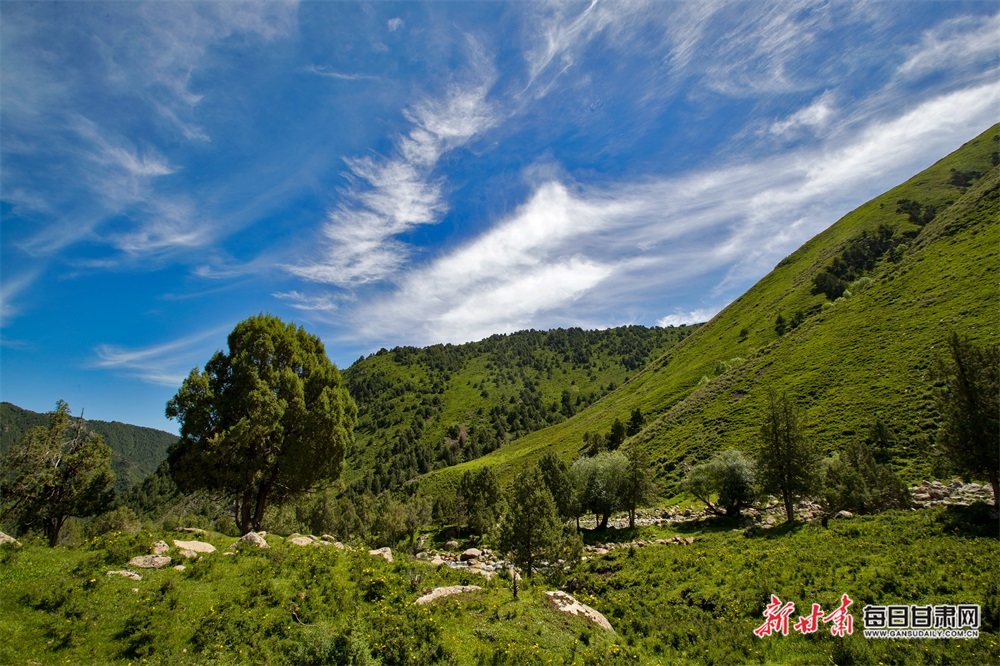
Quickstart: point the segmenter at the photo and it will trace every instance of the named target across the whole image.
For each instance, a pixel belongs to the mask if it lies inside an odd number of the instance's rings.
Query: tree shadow
[[[984,502],[976,502],[969,506],[953,505],[948,505],[934,519],[940,526],[942,531],[950,535],[1000,539],[1000,520],[993,506]]]
[[[747,528],[743,535],[747,538],[770,539],[781,538],[798,532],[807,526],[806,522],[797,520],[791,523],[786,521],[773,527],[767,528],[755,525]]]

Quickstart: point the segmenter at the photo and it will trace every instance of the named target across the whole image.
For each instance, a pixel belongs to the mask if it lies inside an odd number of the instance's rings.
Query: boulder
[[[151,547],[151,554],[160,556],[165,555],[169,552],[170,546],[165,542],[161,540],[160,541],[154,542]]]
[[[840,510],[835,516],[835,518],[839,518],[846,519],[853,518],[853,513],[845,510]]]
[[[473,585],[457,585],[455,586],[439,587],[424,595],[417,599],[415,603],[419,605],[423,605],[444,597],[462,593],[477,591],[483,589],[479,586]]]
[[[268,544],[261,534],[251,531],[244,535],[230,546],[230,550],[235,550],[244,545],[253,546],[260,548],[269,548]]]
[[[134,557],[128,562],[129,566],[148,569],[160,569],[170,564],[172,560],[169,556],[146,555]]]
[[[290,544],[298,546],[308,546],[313,544],[314,540],[307,536],[295,536],[291,537],[287,540]]]
[[[445,560],[440,557],[439,555],[435,555],[429,562],[431,565],[438,566],[445,564]]]
[[[445,547],[450,550],[456,550],[459,546],[459,542],[455,540],[448,540],[450,541],[446,542]]]
[[[183,565],[175,565],[173,568],[174,570],[179,571],[183,571],[187,568]]]
[[[189,551],[200,554],[208,554],[216,552],[216,547],[211,544],[199,541],[184,541],[174,540],[174,545],[179,549]]]
[[[21,547],[20,542],[6,534],[0,531],[0,546],[5,545],[16,547]]]
[[[370,555],[384,558],[388,562],[393,562],[393,557],[392,553],[391,548],[387,547],[382,547],[382,548],[370,550],[369,553]]]
[[[460,561],[466,561],[479,559],[482,555],[482,551],[476,548],[469,548],[462,553],[460,557]]]
[[[115,570],[113,571],[108,571],[107,574],[109,576],[121,576],[133,580],[138,581],[142,579],[141,575],[135,572],[127,570]]]
[[[555,608],[561,612],[582,616],[591,623],[614,633],[614,629],[603,614],[588,606],[579,602],[567,593],[560,591],[550,591],[545,593],[549,601]]]
[[[198,553],[190,550],[184,549],[180,549],[177,554],[187,559],[196,559],[199,557]]]

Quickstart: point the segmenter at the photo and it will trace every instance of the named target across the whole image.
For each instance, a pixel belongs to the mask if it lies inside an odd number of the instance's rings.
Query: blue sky
[[[341,368],[382,347],[477,340],[497,332],[571,326],[664,325],[707,320],[763,276],[782,258],[852,209],[917,172],[1000,120],[1000,17],[997,2],[848,2],[388,3],[4,3],[0,4],[0,296],[0,399],[43,412],[61,398],[86,416],[177,430],[163,415],[165,403],[192,367],[203,365],[238,321],[263,310],[297,322],[323,338],[330,356]]]

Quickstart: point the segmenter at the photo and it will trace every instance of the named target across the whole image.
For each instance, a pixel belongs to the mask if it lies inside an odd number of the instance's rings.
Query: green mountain
[[[893,465],[907,481],[931,474],[931,445],[937,422],[929,371],[938,348],[952,330],[985,344],[1000,340],[997,323],[1000,238],[1000,170],[995,166],[1000,130],[998,124],[915,177],[853,211],[801,247],[717,316],[603,399],[567,420],[521,438],[480,459],[430,474],[421,480],[422,491],[431,495],[449,492],[466,469],[490,465],[504,477],[550,450],[570,459],[582,450],[584,432],[607,432],[615,418],[625,420],[636,407],[647,415],[645,428],[628,443],[649,451],[668,495],[687,464],[697,463],[723,448],[754,450],[764,396],[770,391],[785,392],[808,411],[807,435],[828,453],[863,435],[876,418],[894,431]]]
[[[130,425],[115,421],[111,422],[86,420],[88,428],[101,435],[112,452],[112,465],[116,478],[116,489],[121,492],[138,483],[154,472],[166,456],[167,447],[177,439],[177,435],[150,428]],[[0,455],[4,455],[32,427],[49,424],[49,415],[26,410],[4,401],[0,406]]]
[[[361,358],[343,373],[360,410],[355,443],[348,453],[344,479],[361,492],[395,488],[422,473],[480,457],[517,438],[561,422],[603,397],[656,357],[691,334],[696,327],[649,328],[641,326],[629,326],[589,332],[575,327],[544,332],[529,330],[460,345],[436,345],[424,348],[400,347]]]

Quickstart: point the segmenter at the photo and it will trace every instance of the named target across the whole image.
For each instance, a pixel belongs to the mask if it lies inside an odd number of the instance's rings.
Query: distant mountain
[[[362,358],[344,371],[347,384],[360,409],[355,442],[348,453],[344,480],[359,490],[375,491],[397,487],[422,473],[477,458],[517,438],[563,421],[602,398],[649,362],[691,334],[697,327],[648,328],[639,325],[602,330],[560,329],[544,332],[529,330],[460,345],[436,345],[424,348],[400,347]]]
[[[828,454],[863,436],[876,418],[893,433],[892,464],[908,482],[932,474],[929,452],[938,423],[928,371],[951,330],[991,345],[1000,339],[1000,290],[1000,128],[998,124],[913,178],[855,210],[802,246],[716,317],[600,401],[563,422],[522,437],[477,460],[429,474],[419,482],[424,493],[446,492],[466,469],[490,464],[505,477],[551,449],[569,460],[582,450],[584,432],[607,432],[615,418],[625,420],[636,407],[651,417],[629,443],[649,451],[668,493],[685,468],[729,447],[754,451],[766,392],[782,391],[807,410],[807,436]]]
[[[125,424],[115,421],[111,422],[92,420],[86,420],[87,427],[102,436],[112,451],[112,465],[116,478],[116,489],[121,492],[138,483],[154,471],[166,457],[166,452],[169,445],[178,439],[177,435],[155,429]],[[48,415],[27,410],[4,401],[0,406],[0,455],[4,454],[33,427],[50,423]]]

